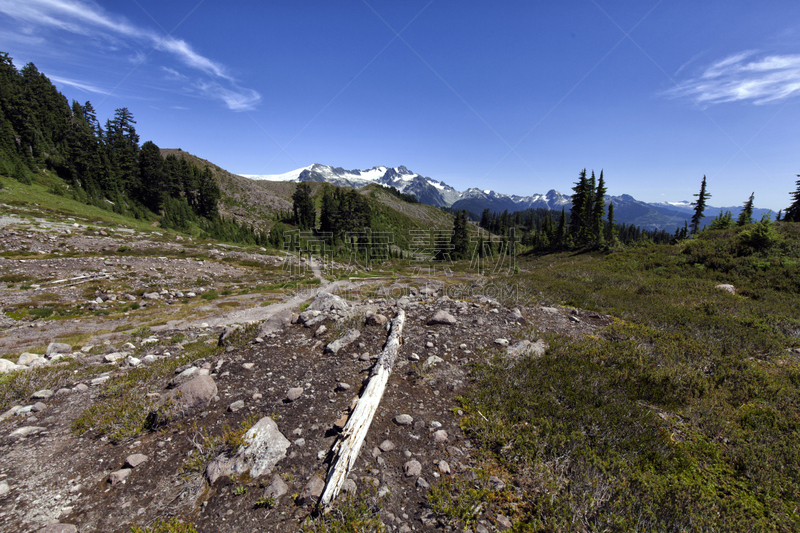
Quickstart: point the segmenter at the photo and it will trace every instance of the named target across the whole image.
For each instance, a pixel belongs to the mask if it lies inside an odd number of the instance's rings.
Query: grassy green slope
[[[764,241],[753,227],[706,234],[685,244],[632,249],[608,255],[562,255],[533,258],[519,265],[525,273],[504,281],[518,289],[516,303],[560,304],[611,313],[621,318],[598,336],[575,341],[549,338],[550,348],[544,357],[522,359],[512,366],[498,360],[475,369],[478,386],[461,400],[467,416],[463,425],[480,442],[490,470],[512,480],[523,492],[492,493],[497,510],[515,518],[518,531],[798,531],[800,520],[800,356],[789,350],[800,347],[800,227],[783,223]],[[458,516],[458,506],[434,490],[432,500],[444,515]],[[468,500],[475,490],[467,483],[447,487]],[[722,282],[735,285],[735,295],[714,287]]]

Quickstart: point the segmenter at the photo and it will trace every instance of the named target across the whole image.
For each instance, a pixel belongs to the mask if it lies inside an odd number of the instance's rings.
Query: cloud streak
[[[96,93],[97,94],[108,95],[109,93],[107,90],[99,88],[93,85],[69,79],[56,76],[48,76],[49,79],[57,84],[69,85],[70,86],[75,87],[86,92]]]
[[[800,94],[800,54],[790,55],[770,55],[758,57],[756,51],[746,51],[727,57],[708,66],[700,76],[684,81],[662,94],[675,98],[688,97],[702,105],[708,105],[739,101],[744,101],[759,105],[786,99]]]
[[[203,91],[208,95],[222,101],[230,109],[238,111],[252,109],[260,100],[260,94],[254,90],[239,87],[224,66],[198,53],[184,40],[168,35],[162,35],[149,29],[136,26],[123,19],[107,13],[97,5],[75,0],[27,0],[23,3],[16,0],[0,0],[0,12],[32,27],[49,27],[85,36],[98,37],[98,33],[107,40],[115,43],[122,41],[133,47],[147,45],[171,55],[188,67],[201,71],[208,76],[217,89]]]

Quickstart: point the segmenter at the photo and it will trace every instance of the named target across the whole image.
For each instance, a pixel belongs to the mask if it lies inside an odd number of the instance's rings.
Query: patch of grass
[[[315,516],[309,516],[302,522],[300,532],[305,533],[351,533],[355,532],[364,533],[382,532],[387,531],[379,516],[382,502],[372,491],[368,493],[343,495],[338,498],[328,513]]]
[[[219,294],[214,290],[210,290],[200,295],[200,298],[207,301],[213,300],[218,298]]]
[[[123,375],[109,379],[105,384],[98,401],[83,411],[81,415],[73,422],[72,428],[73,434],[80,435],[92,431],[98,436],[106,435],[114,442],[121,442],[145,432],[151,428],[148,417],[156,405],[156,401],[147,397],[147,393],[161,389],[163,380],[174,373],[175,369],[198,359],[211,357],[221,352],[221,348],[199,341],[185,347],[181,355],[159,360],[150,365],[139,367]]]
[[[41,308],[29,309],[28,314],[35,317],[40,319],[44,319],[50,317],[53,313],[53,309],[48,307]]]
[[[611,314],[621,318],[590,338],[546,338],[550,348],[542,358],[519,358],[513,366],[497,357],[474,367],[475,387],[461,397],[462,427],[496,466],[509,472],[525,498],[522,504],[501,503],[495,511],[515,518],[517,531],[603,530],[785,531],[800,529],[800,516],[795,503],[800,496],[800,426],[800,362],[785,349],[800,346],[800,268],[782,260],[800,253],[800,227],[778,226],[779,240],[768,234],[754,250],[752,240],[743,241],[738,230],[707,232],[691,242],[668,246],[646,246],[607,254],[558,254],[524,260],[519,276],[495,279],[500,299],[514,305],[562,305]],[[445,515],[464,522],[458,502],[441,493],[437,497]],[[735,285],[736,296],[715,288],[721,282]]]
[[[150,527],[143,527],[131,526],[131,533],[199,533],[192,523],[185,523],[177,518],[175,517],[169,519],[163,518],[157,519]]]
[[[213,435],[206,426],[199,427],[193,426],[193,435],[190,439],[194,449],[189,457],[184,460],[181,471],[184,476],[203,475],[209,462],[221,453],[235,453],[241,446],[246,445],[245,434],[259,419],[257,415],[252,414],[247,417],[235,428],[225,425],[220,435]]]
[[[480,516],[486,509],[492,491],[488,479],[488,475],[485,471],[481,470],[475,480],[467,479],[461,476],[447,477],[443,478],[428,491],[427,498],[428,504],[432,510],[449,525],[464,528],[468,528],[475,524]]]

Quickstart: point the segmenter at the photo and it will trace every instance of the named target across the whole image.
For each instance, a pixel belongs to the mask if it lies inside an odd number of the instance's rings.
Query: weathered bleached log
[[[344,428],[339,440],[333,448],[334,458],[328,473],[325,488],[319,503],[321,510],[329,507],[338,494],[358,456],[382,397],[400,345],[402,332],[405,320],[405,313],[401,308],[393,320],[389,337],[381,353],[370,374],[369,382]]]

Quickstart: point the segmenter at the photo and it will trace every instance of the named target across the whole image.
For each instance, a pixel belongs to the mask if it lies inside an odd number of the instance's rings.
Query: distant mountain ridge
[[[541,208],[559,211],[563,208],[569,211],[572,197],[552,189],[545,194],[536,194],[528,196],[511,195],[473,188],[460,192],[446,183],[412,172],[404,166],[392,167],[378,166],[365,170],[349,170],[315,163],[315,164],[278,175],[241,175],[247,179],[296,182],[312,181],[356,188],[360,188],[372,183],[393,187],[406,194],[413,194],[421,203],[438,207],[451,207],[455,209],[464,209],[478,216],[486,209],[495,212],[512,212]],[[691,219],[694,209],[688,201],[651,203],[640,202],[628,194],[617,196],[605,196],[606,205],[613,202],[616,222],[636,225],[644,229],[673,231]],[[705,224],[709,222],[721,212],[730,211],[736,218],[743,207],[715,207],[707,206],[705,212]],[[758,220],[770,210],[764,209],[754,209],[753,218]]]

